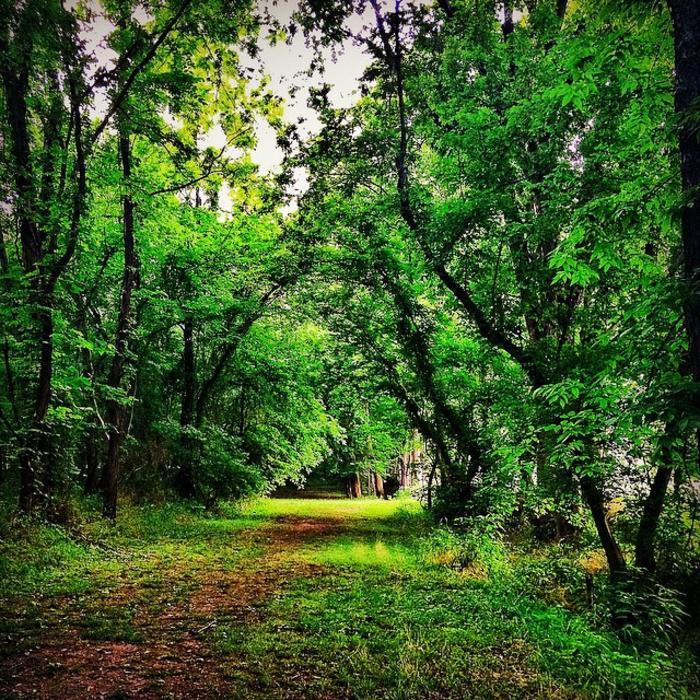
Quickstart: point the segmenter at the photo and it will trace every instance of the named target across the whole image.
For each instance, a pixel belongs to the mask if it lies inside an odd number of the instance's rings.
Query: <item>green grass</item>
[[[0,538],[0,608],[5,612],[0,617],[3,654],[11,654],[33,646],[49,629],[75,629],[81,638],[94,641],[142,642],[144,637],[135,620],[156,619],[174,604],[184,603],[211,569],[218,572],[235,571],[244,562],[253,561],[263,548],[249,536],[267,522],[260,516],[242,516],[237,508],[225,505],[218,514],[210,514],[184,504],[150,507],[137,507],[126,504],[121,508],[118,523],[114,526],[101,518],[97,509],[82,508],[76,522],[64,528],[18,518],[5,522]]]
[[[348,531],[329,540],[313,541],[287,554],[292,559],[326,566],[325,576],[299,578],[268,606],[269,615],[263,623],[247,629],[220,627],[211,637],[222,656],[234,654],[262,684],[256,697],[277,697],[275,689],[286,668],[294,668],[307,685],[309,697],[321,697],[333,687],[345,698],[398,700],[425,698],[528,698],[541,697],[690,698],[686,675],[662,652],[640,655],[620,642],[610,631],[592,629],[586,619],[561,607],[549,605],[517,588],[517,580],[508,574],[500,554],[491,556],[490,576],[476,579],[435,563],[432,538],[426,540],[425,523],[414,508],[407,516],[399,504],[360,502],[342,504],[351,519]],[[331,505],[295,501],[289,505],[296,517],[334,517]],[[266,503],[255,506],[280,516],[289,513],[284,502]]]
[[[369,521],[375,529],[388,521],[394,522],[403,518],[412,518],[420,519],[422,512],[420,504],[415,500],[404,498],[389,500],[380,500],[375,498],[351,499],[326,499],[277,498],[275,499],[258,499],[245,504],[241,509],[242,516],[264,518],[291,517],[338,520],[348,524],[357,521]]]
[[[121,508],[118,521],[115,525],[103,520],[96,509],[82,513],[83,519],[70,527],[62,528],[17,518],[6,525],[0,535],[0,599],[31,595],[54,596],[79,594],[95,588],[121,584],[124,571],[128,572],[127,578],[141,580],[167,569],[187,567],[195,569],[214,566],[234,568],[242,556],[251,556],[250,543],[238,543],[236,535],[258,528],[267,521],[260,515],[244,516],[233,506],[223,506],[221,514],[209,514],[185,504],[173,504],[155,507],[137,507],[126,504]]]
[[[416,551],[410,546],[389,541],[377,536],[363,539],[351,536],[344,536],[333,539],[330,543],[309,545],[294,554],[296,558],[314,563],[341,568],[361,569],[366,568],[377,568],[385,570],[402,570],[409,566],[415,561]]]
[[[536,585],[541,560],[527,560],[515,566],[505,545],[476,534],[462,541],[448,532],[433,528],[416,502],[405,500],[307,500],[295,498],[259,500],[209,513],[180,504],[157,507],[123,507],[116,527],[103,522],[95,511],[85,510],[68,530],[20,520],[5,524],[0,543],[0,604],[5,612],[0,629],[8,654],[31,648],[49,630],[74,629],[83,640],[148,644],[155,638],[175,644],[193,629],[203,629],[202,640],[217,657],[216,669],[226,680],[232,698],[338,698],[398,700],[484,698],[693,698],[698,682],[686,651],[639,653],[621,643],[610,631],[593,627],[589,618],[543,600]],[[241,608],[220,608],[197,613],[189,604],[200,586],[223,580],[235,596],[242,580],[264,582],[259,595]]]

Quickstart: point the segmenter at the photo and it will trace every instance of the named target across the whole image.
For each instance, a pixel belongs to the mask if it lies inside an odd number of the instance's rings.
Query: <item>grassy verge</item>
[[[643,652],[621,642],[612,632],[592,626],[589,617],[568,610],[565,594],[560,605],[541,598],[541,588],[531,585],[543,562],[539,554],[516,560],[498,544],[480,541],[481,552],[471,557],[468,565],[455,566],[455,536],[427,529],[425,519],[414,509],[393,505],[358,502],[345,504],[348,530],[329,540],[309,543],[289,553],[289,558],[323,565],[326,575],[295,580],[269,604],[265,623],[244,630],[220,627],[211,637],[224,658],[233,654],[248,670],[241,683],[257,678],[260,697],[273,696],[286,669],[293,668],[312,698],[335,692],[351,698],[399,700],[417,698],[690,698],[698,696],[694,660],[683,647],[669,652],[651,648]],[[263,504],[262,508],[299,517],[334,517],[331,505],[299,502]],[[293,689],[288,687],[281,696],[295,697]]]
[[[233,506],[223,506],[220,513],[213,515],[185,504],[176,504],[164,506],[123,506],[115,526],[103,520],[96,509],[88,508],[81,511],[69,526],[61,527],[16,517],[5,521],[0,530],[0,598],[10,598],[31,595],[56,596],[81,593],[129,578],[141,578],[173,566],[198,568],[217,565],[232,567],[249,551],[239,546],[234,537],[236,533],[256,528],[267,521],[259,511],[245,515]]]

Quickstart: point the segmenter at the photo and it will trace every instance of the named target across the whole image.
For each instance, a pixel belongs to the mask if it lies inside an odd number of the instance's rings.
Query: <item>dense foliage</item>
[[[321,258],[335,270],[327,315],[344,337],[351,337],[433,448],[440,475],[440,506],[449,516],[480,512],[502,520],[523,512],[561,537],[591,517],[613,574],[624,572],[629,562],[608,517],[609,503],[618,500],[637,568],[655,569],[654,541],[660,521],[675,520],[676,539],[665,543],[666,564],[673,567],[695,525],[684,517],[695,510],[697,465],[695,393],[683,320],[690,326],[687,278],[677,264],[680,248],[677,128],[673,97],[673,34],[667,10],[662,5],[618,8],[606,3],[529,3],[516,23],[512,7],[480,3],[443,4],[442,10],[411,4],[389,11],[372,2],[374,22],[357,34],[344,16],[327,19],[315,4],[305,8],[312,17],[310,35],[323,42],[313,29],[327,20],[374,56],[359,102],[349,109],[334,108],[323,89],[314,96],[324,126],[318,136],[302,146],[298,161],[310,169],[310,188],[302,200],[299,221],[321,247]]]
[[[157,3],[137,7],[126,4],[80,5],[71,13],[52,3],[36,2],[3,8],[4,145],[3,276],[2,330],[3,334],[2,474],[12,481],[19,471],[23,509],[55,509],[74,485],[105,492],[105,513],[114,517],[118,484],[124,482],[143,495],[174,487],[184,496],[208,500],[263,491],[287,478],[299,479],[328,456],[331,444],[344,445],[356,425],[332,381],[336,341],[308,314],[296,288],[312,263],[311,253],[280,214],[284,195],[274,178],[261,176],[251,158],[260,119],[282,131],[281,103],[264,81],[247,77],[239,52],[254,52],[259,21],[246,3],[214,3],[198,8]],[[384,454],[405,438],[401,416],[397,425],[380,430]],[[102,40],[110,50],[90,53],[87,44]]]

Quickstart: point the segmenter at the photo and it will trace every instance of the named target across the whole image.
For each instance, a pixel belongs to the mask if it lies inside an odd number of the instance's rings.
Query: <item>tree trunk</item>
[[[626,563],[621,550],[611,531],[607,518],[607,511],[602,493],[591,476],[581,476],[580,481],[582,492],[591,512],[597,532],[605,553],[611,577],[616,578],[626,570]]]
[[[51,398],[53,365],[53,296],[50,292],[43,296],[43,305],[39,313],[40,335],[40,354],[39,373],[36,394],[34,421],[34,427],[37,436],[38,456],[42,470],[40,477],[41,498],[47,502],[50,498],[53,490],[55,478],[50,452],[51,436],[46,420]]]
[[[362,496],[361,485],[360,477],[358,473],[351,474],[347,478],[347,491],[350,498],[359,498]]]
[[[669,0],[674,30],[675,58],[675,109],[680,121],[679,132],[679,143],[682,187],[686,198],[681,214],[682,249],[683,253],[683,272],[688,288],[688,296],[685,306],[685,323],[688,336],[688,355],[691,374],[696,386],[693,398],[693,404],[696,415],[700,414],[700,393],[697,388],[700,384],[700,295],[698,289],[700,281],[700,140],[698,136],[697,123],[693,118],[700,108],[700,69],[700,2],[696,0]],[[700,431],[697,436],[700,448]]]
[[[635,562],[636,566],[649,572],[654,572],[656,568],[656,562],[654,548],[654,543],[660,517],[663,507],[667,490],[673,471],[670,462],[670,451],[666,448],[662,451],[663,464],[659,465],[650,488],[650,491],[645,502],[637,534],[635,549]]]
[[[123,178],[128,191],[123,197],[123,221],[124,265],[114,354],[107,383],[114,391],[121,387],[129,340],[132,295],[138,278],[139,262],[134,236],[134,203],[129,192],[131,173],[131,156],[129,134],[122,120],[119,122],[119,146]],[[104,516],[112,520],[116,518],[120,449],[124,439],[125,419],[124,407],[118,398],[109,400],[107,408],[107,420],[109,427],[107,454],[104,469],[104,488],[103,511]]]
[[[432,493],[433,491],[433,484],[438,465],[438,461],[436,457],[432,463],[427,482],[427,509],[432,511],[433,499]]]
[[[52,299],[50,295],[41,302],[41,293],[36,289],[34,295],[37,304],[41,304],[41,309],[36,315],[39,325],[39,340],[40,346],[39,367],[34,404],[34,410],[28,434],[23,443],[20,459],[20,509],[27,514],[32,511],[40,498],[44,500],[48,499],[53,483],[52,469],[46,460],[50,443],[49,431],[46,421],[51,395],[53,349],[52,340],[53,330]]]
[[[420,326],[420,319],[408,295],[397,281],[393,271],[392,261],[386,256],[386,281],[394,299],[399,314],[398,321],[399,338],[407,354],[411,359],[416,374],[427,397],[434,408],[438,422],[446,427],[456,442],[460,459],[465,460],[476,448],[475,441],[461,418],[446,399],[435,376],[435,369],[431,360],[430,344],[428,333]],[[408,455],[407,464],[417,463],[416,450]],[[409,471],[403,487],[409,487],[411,476]],[[476,476],[476,472],[470,475],[472,479]]]
[[[35,195],[31,162],[27,106],[31,48],[22,47],[19,70],[15,71],[9,60],[3,60],[2,75],[7,115],[10,128],[14,183],[16,194],[16,209],[23,267],[25,274],[30,275],[30,302],[34,309],[33,316],[36,322],[33,339],[40,350],[39,371],[32,417],[26,426],[26,434],[22,442],[20,457],[20,508],[24,513],[32,512],[40,489],[38,474],[42,447],[46,442],[44,437],[46,409],[48,405],[44,398],[50,395],[51,375],[51,333],[52,329],[50,305],[44,303],[39,266],[43,255],[42,237],[33,215]],[[9,53],[9,37],[3,36],[0,41],[0,50],[6,57]],[[48,353],[49,363],[45,362]]]
[[[81,454],[82,459],[81,472],[83,479],[83,491],[87,496],[98,492],[99,480],[99,452],[98,445],[101,438],[97,425],[92,421],[85,431]],[[92,362],[92,355],[89,349],[85,348],[82,351],[82,376],[93,385],[97,374]],[[86,338],[88,334],[88,326],[86,316],[87,311],[84,307],[81,319],[81,329]],[[99,419],[95,400],[95,414],[93,420]]]
[[[176,484],[179,494],[184,498],[193,498],[195,494],[195,488],[193,474],[193,439],[187,432],[192,426],[195,404],[196,385],[194,341],[194,326],[192,317],[187,315],[183,327],[183,386],[180,419],[179,462]]]
[[[405,455],[400,458],[400,467],[399,471],[400,475],[399,482],[401,488],[410,488],[410,453],[406,453]]]
[[[505,40],[514,32],[513,11],[511,0],[504,0],[503,4],[503,11],[502,32]]]
[[[87,496],[98,492],[99,476],[99,455],[97,430],[91,427],[87,432],[85,439],[83,456],[85,468],[85,472],[84,491]]]
[[[374,494],[379,498],[384,498],[385,495],[384,490],[384,484],[382,476],[378,472],[373,472],[374,484]]]

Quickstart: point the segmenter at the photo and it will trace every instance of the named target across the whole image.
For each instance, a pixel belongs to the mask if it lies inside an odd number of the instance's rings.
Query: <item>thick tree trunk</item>
[[[347,492],[350,498],[359,498],[362,496],[360,475],[357,473],[347,476]]]
[[[645,502],[637,534],[635,550],[635,562],[636,566],[649,572],[654,572],[656,568],[656,561],[654,549],[655,538],[669,483],[674,470],[669,466],[670,458],[669,450],[665,449],[663,453],[663,463],[658,467]]]
[[[42,237],[34,217],[34,193],[33,178],[30,157],[30,144],[28,124],[27,103],[26,99],[29,81],[29,59],[27,50],[23,58],[25,62],[16,73],[6,60],[3,66],[2,74],[8,122],[10,126],[12,155],[14,162],[14,181],[17,197],[16,201],[22,256],[22,262],[25,272],[34,272],[42,256]],[[5,41],[0,41],[1,52],[7,52],[9,48]]]
[[[193,470],[193,441],[188,432],[192,425],[194,415],[196,387],[194,339],[194,326],[192,316],[187,316],[183,325],[183,385],[180,418],[180,439],[178,461],[178,472],[176,478],[176,484],[179,494],[184,498],[192,498],[195,494],[195,490]]]
[[[128,191],[123,198],[123,221],[124,265],[114,354],[108,379],[108,386],[117,391],[121,387],[129,341],[132,295],[137,283],[139,268],[139,261],[134,238],[134,202]],[[104,516],[113,520],[116,516],[119,472],[120,468],[120,449],[125,436],[125,412],[122,403],[117,399],[112,399],[108,402],[107,413],[107,422],[109,426],[107,453],[103,475],[104,488],[103,509]],[[131,156],[129,135],[122,122],[120,124],[119,147],[123,178],[128,189],[131,176]]]
[[[505,40],[514,32],[513,11],[511,0],[504,0],[503,5],[503,11],[502,32]]]
[[[374,494],[379,498],[384,498],[385,495],[384,490],[384,482],[382,476],[378,473],[373,471],[374,487]]]
[[[689,345],[688,352],[691,375],[696,385],[693,401],[696,414],[700,414],[700,392],[697,388],[700,384],[700,158],[700,141],[695,116],[700,112],[700,2],[696,0],[669,0],[674,29],[675,57],[675,108],[680,121],[679,136],[682,187],[686,198],[681,215],[681,222],[684,276],[688,286],[688,298],[685,305],[685,321]],[[700,433],[698,433],[698,443],[700,448]]]

